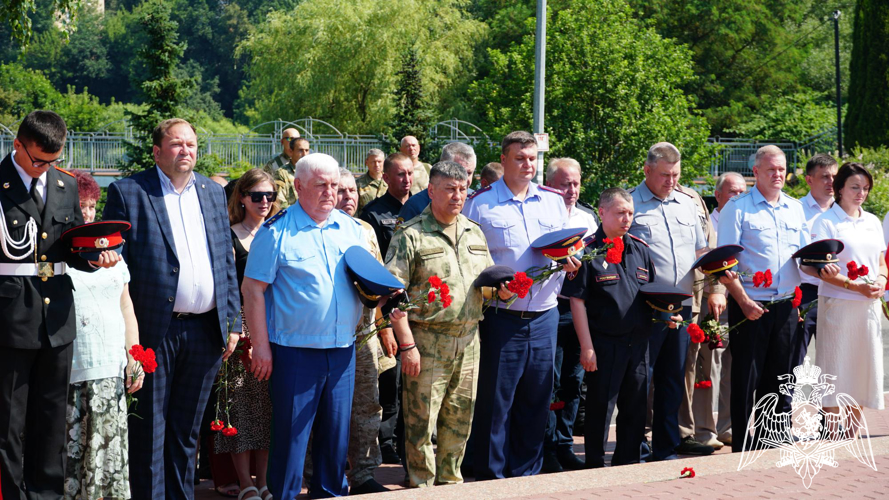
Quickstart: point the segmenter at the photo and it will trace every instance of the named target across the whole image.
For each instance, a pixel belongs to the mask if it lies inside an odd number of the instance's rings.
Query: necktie
[[[44,209],[44,202],[43,198],[37,190],[37,185],[40,178],[33,178],[31,184],[30,191],[30,195],[37,207],[38,211],[42,216]]]

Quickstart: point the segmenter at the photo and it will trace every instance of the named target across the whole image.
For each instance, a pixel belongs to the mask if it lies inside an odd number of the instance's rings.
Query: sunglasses
[[[277,194],[276,192],[263,192],[257,191],[255,192],[248,192],[244,195],[249,195],[252,202],[256,203],[260,203],[263,199],[263,198],[267,198],[270,203],[276,202]]]

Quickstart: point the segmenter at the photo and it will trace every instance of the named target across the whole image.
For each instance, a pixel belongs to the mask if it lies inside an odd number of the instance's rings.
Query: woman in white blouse
[[[845,249],[838,254],[840,274],[830,278],[822,276],[819,291],[818,315],[816,335],[816,364],[822,369],[822,373],[836,375],[836,391],[822,399],[825,411],[839,412],[836,394],[847,393],[861,406],[852,409],[854,416],[845,425],[848,438],[855,436],[862,406],[879,409],[884,409],[883,380],[883,350],[880,325],[881,305],[879,299],[886,285],[887,269],[884,258],[885,248],[881,223],[877,217],[861,208],[874,184],[871,174],[860,163],[846,163],[839,169],[833,184],[836,200],[832,207],[816,219],[812,228],[812,240],[837,239],[844,243]],[[853,261],[859,266],[867,266],[868,274],[850,280],[847,264]],[[805,271],[817,276],[810,267]]]

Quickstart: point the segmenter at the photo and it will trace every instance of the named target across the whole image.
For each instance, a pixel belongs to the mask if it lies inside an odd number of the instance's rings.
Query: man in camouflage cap
[[[403,404],[407,468],[411,487],[462,483],[460,468],[470,431],[476,393],[479,358],[478,322],[482,317],[484,299],[480,290],[471,285],[484,268],[493,265],[484,235],[479,226],[461,214],[469,180],[465,169],[454,162],[439,162],[431,170],[429,189],[431,203],[419,216],[399,227],[391,242],[386,261],[387,269],[401,281],[410,297],[425,294],[430,277],[437,276],[449,286],[452,303],[446,309],[440,300],[423,304],[393,325],[399,342],[404,376]],[[432,434],[437,429],[437,453],[433,455]],[[508,299],[511,293],[501,288],[502,299]]]
[[[387,183],[382,179],[385,154],[379,149],[374,148],[369,150],[366,156],[365,163],[367,170],[365,174],[356,179],[356,183],[359,197],[357,205],[356,214],[360,214],[364,206],[385,194],[388,189]]]

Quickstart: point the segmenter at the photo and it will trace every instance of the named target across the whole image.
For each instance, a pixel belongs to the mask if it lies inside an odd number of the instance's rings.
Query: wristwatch
[[[852,282],[848,279],[850,278],[846,278],[843,284],[843,287],[846,289],[850,288],[849,287],[850,282]]]

